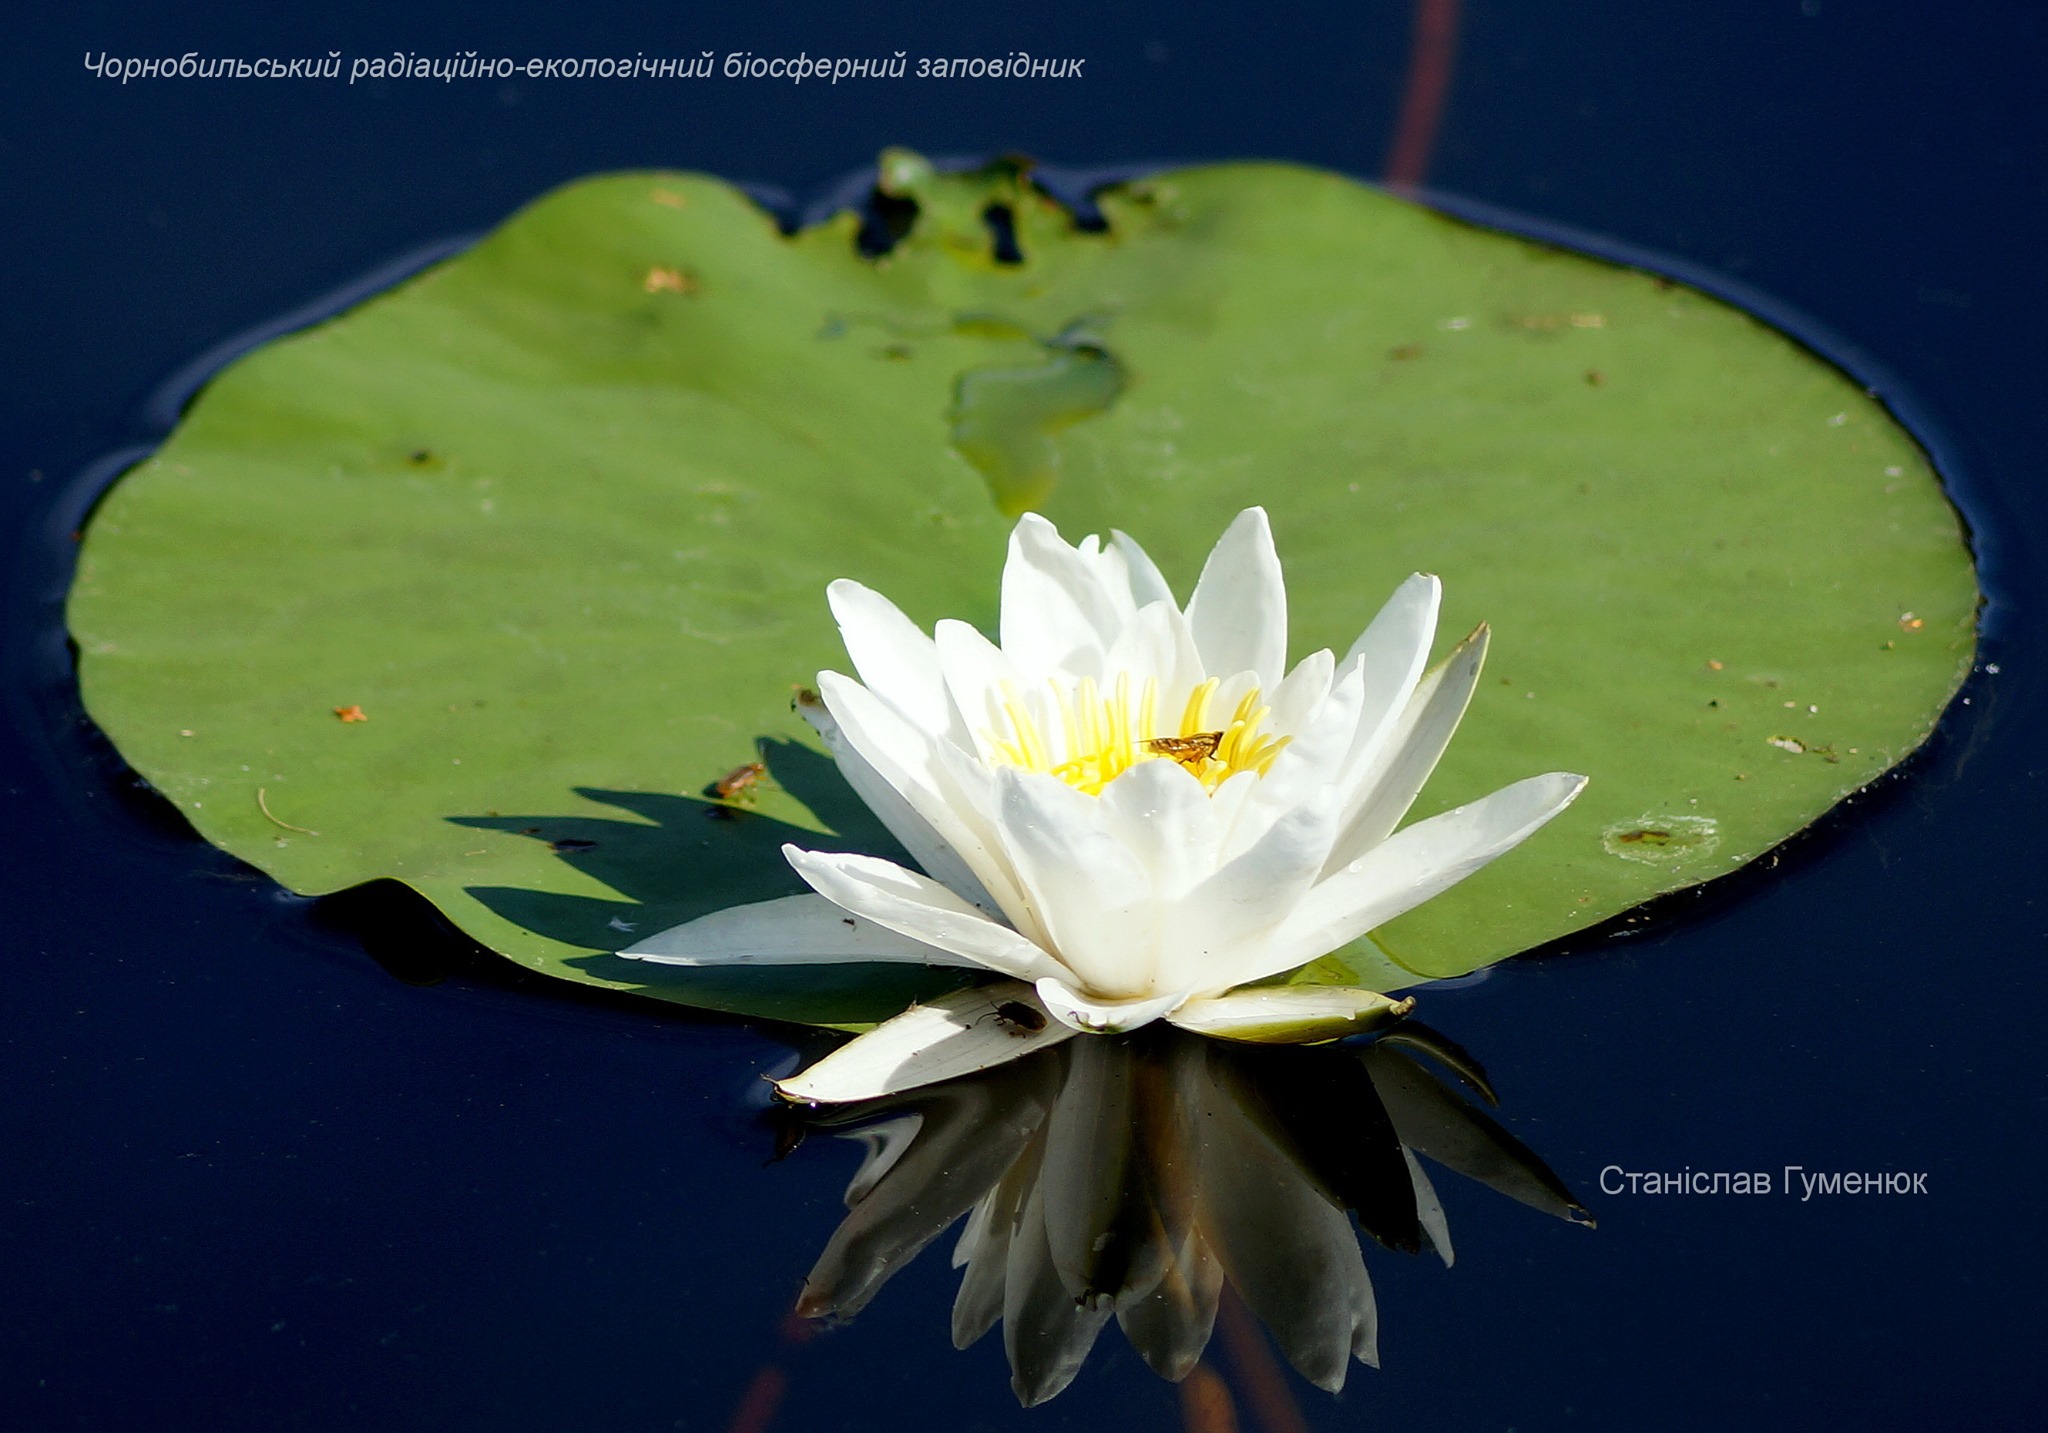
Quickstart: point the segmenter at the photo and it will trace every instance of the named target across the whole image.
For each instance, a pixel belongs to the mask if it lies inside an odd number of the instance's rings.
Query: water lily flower
[[[1046,519],[1029,513],[1014,528],[1002,577],[999,643],[955,619],[926,634],[883,596],[850,579],[831,583],[827,594],[859,680],[827,670],[805,710],[851,784],[922,870],[872,856],[783,849],[812,893],[717,912],[637,943],[624,956],[683,965],[896,961],[976,967],[1006,978],[906,1010],[778,1087],[791,1099],[831,1102],[868,1098],[971,1072],[1079,1034],[1131,1030],[1159,1018],[1199,1034],[1254,1041],[1322,1041],[1397,1018],[1411,1005],[1382,991],[1262,983],[1336,950],[1451,886],[1532,834],[1576,797],[1584,777],[1550,772],[1403,828],[1399,826],[1467,708],[1488,642],[1483,625],[1427,672],[1441,594],[1436,577],[1418,573],[1403,583],[1342,659],[1322,649],[1286,670],[1286,592],[1266,513],[1251,507],[1219,539],[1184,610],[1142,548],[1122,533],[1069,546]],[[1387,962],[1390,989],[1404,974]]]

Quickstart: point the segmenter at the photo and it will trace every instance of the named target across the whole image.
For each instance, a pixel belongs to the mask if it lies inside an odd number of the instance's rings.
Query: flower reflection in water
[[[1210,1339],[1226,1281],[1302,1376],[1331,1392],[1341,1388],[1352,1360],[1377,1364],[1377,1307],[1352,1223],[1390,1249],[1453,1256],[1445,1217],[1418,1155],[1550,1214],[1590,1225],[1588,1213],[1540,1159],[1435,1072],[1441,1067],[1493,1104],[1483,1071],[1456,1046],[1413,1021],[1368,1046],[1262,1047],[1227,1044],[1156,1027],[1122,1038],[1071,1041],[981,1074],[866,1104],[803,1113],[804,1125],[863,1142],[867,1153],[845,1194],[850,1211],[807,1277],[797,1311],[812,1318],[852,1318],[927,1244],[965,1215],[952,1260],[963,1272],[951,1319],[955,1345],[965,1349],[1000,1323],[1017,1397],[1030,1406],[1062,1391],[1112,1317],[1147,1364],[1170,1381],[1188,1376]]]

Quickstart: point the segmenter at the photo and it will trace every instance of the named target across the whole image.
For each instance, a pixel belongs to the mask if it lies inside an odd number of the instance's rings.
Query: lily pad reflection
[[[963,1272],[951,1319],[955,1346],[966,1348],[1000,1325],[1016,1395],[1028,1407],[1065,1389],[1112,1318],[1156,1373],[1178,1382],[1197,1368],[1230,1287],[1302,1376],[1334,1393],[1355,1361],[1377,1365],[1377,1307],[1355,1230],[1394,1250],[1453,1256],[1443,1211],[1418,1155],[1550,1214],[1591,1225],[1587,1211],[1540,1159],[1435,1072],[1444,1066],[1492,1102],[1482,1071],[1458,1048],[1414,1023],[1370,1046],[1238,1047],[1154,1026],[1129,1038],[1074,1040],[985,1073],[893,1098],[802,1117],[804,1124],[862,1142],[868,1151],[845,1193],[849,1212],[807,1277],[797,1310],[808,1317],[852,1318],[930,1242],[965,1216],[951,1260]]]

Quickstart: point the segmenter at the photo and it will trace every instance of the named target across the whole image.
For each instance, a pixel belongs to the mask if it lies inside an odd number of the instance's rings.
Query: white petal
[[[941,882],[978,905],[985,898],[1027,934],[1036,934],[1022,904],[1007,857],[1003,854],[993,819],[980,814],[995,803],[978,801],[961,784],[952,759],[965,755],[950,741],[927,737],[858,684],[834,672],[820,672],[819,683],[829,710],[840,723],[845,740],[874,767],[877,775],[901,796],[956,856],[973,879],[956,884],[950,876]],[[969,761],[981,783],[986,784],[985,768]]]
[[[1242,811],[1253,799],[1264,779],[1257,772],[1245,770],[1227,777],[1209,796],[1213,822],[1218,833],[1217,864],[1221,861],[1221,844],[1236,827]]]
[[[1419,684],[1368,771],[1357,775],[1347,794],[1354,806],[1332,851],[1330,863],[1332,870],[1361,856],[1387,837],[1404,817],[1445,750],[1468,705],[1480,673],[1488,645],[1488,630],[1483,623],[1434,671]]]
[[[1266,954],[1272,938],[1316,880],[1335,829],[1336,806],[1333,792],[1323,791],[1280,817],[1251,848],[1225,864],[1167,911],[1161,938],[1161,986],[1214,994],[1267,974]]]
[[[1216,803],[1198,778],[1175,760],[1139,762],[1107,785],[1098,800],[1103,825],[1148,875],[1153,898],[1163,906],[1181,900],[1192,887],[1216,871],[1223,832]]]
[[[1006,767],[996,773],[1002,843],[1061,963],[1091,991],[1117,999],[1152,993],[1158,943],[1158,914],[1147,873],[1106,828],[1098,801],[1048,774]]]
[[[822,896],[806,893],[769,901],[723,909],[650,936],[618,953],[625,957],[681,966],[734,965],[779,965],[856,961],[954,964],[945,952],[855,915]]]
[[[850,787],[927,874],[992,915],[1002,908],[976,872],[970,859],[947,837],[849,741],[839,723],[823,702],[799,701],[799,711],[818,732]],[[961,822],[949,819],[945,824],[957,836],[962,835]]]
[[[1211,551],[1186,612],[1206,670],[1218,676],[1251,669],[1266,688],[1279,684],[1285,669],[1287,620],[1284,582],[1265,510],[1255,506],[1239,514]]]
[[[946,734],[952,726],[952,714],[946,696],[932,639],[919,629],[888,599],[850,578],[829,583],[826,594],[848,653],[864,685],[908,720],[932,735]]]
[[[1243,977],[1246,982],[1293,968],[1323,955],[1433,897],[1521,842],[1571,803],[1587,779],[1571,773],[1551,773],[1519,781],[1486,797],[1412,825],[1322,881],[1302,900],[1276,936],[1264,970]]]
[[[1018,879],[1013,861],[1003,846],[1000,830],[999,768],[947,743],[938,743],[935,749],[934,778],[948,805],[951,815],[963,828],[967,859],[995,900],[1001,918],[1042,948],[1053,948],[1032,901]]]
[[[1345,662],[1357,662],[1363,674],[1360,732],[1362,741],[1369,741],[1400,715],[1426,668],[1440,610],[1441,582],[1431,574],[1415,573],[1401,584],[1346,654]]]
[[[1334,658],[1328,649],[1320,649],[1306,656],[1265,698],[1269,707],[1271,728],[1276,734],[1291,735],[1305,727],[1311,714],[1317,710],[1329,693],[1335,670]]]
[[[1003,708],[1007,688],[1029,707],[1042,682],[1028,681],[1006,654],[975,627],[954,619],[941,619],[935,630],[935,649],[944,684],[968,741],[959,744],[986,759],[991,755],[989,736],[1007,740],[1015,736],[1011,723]]]
[[[1139,1028],[1178,1007],[1187,997],[1185,992],[1175,992],[1160,996],[1123,1000],[1098,999],[1079,994],[1067,983],[1056,977],[1045,977],[1036,982],[1037,992],[1046,1009],[1063,1025],[1073,1030],[1094,1033],[1118,1033]]]
[[[1090,563],[1097,583],[1106,592],[1121,618],[1126,621],[1138,606],[1130,597],[1132,585],[1128,562],[1123,553],[1113,546],[1104,547],[1097,536],[1091,535],[1076,548]]]
[[[1093,561],[1063,543],[1052,524],[1036,514],[1025,514],[1012,533],[1001,586],[1000,634],[1003,651],[1030,677],[1037,680],[1058,672],[1101,679],[1103,654],[1121,624],[1118,606],[1103,586]]]
[[[1173,601],[1171,590],[1154,562],[1138,543],[1123,532],[1113,530],[1109,550],[1120,554],[1123,559],[1134,607],[1141,609],[1155,601]]]
[[[1203,679],[1203,666],[1187,621],[1170,601],[1155,602],[1137,612],[1111,645],[1105,659],[1106,680],[1112,687],[1120,675],[1130,673],[1132,702],[1139,701],[1146,678],[1156,680],[1158,711],[1166,717],[1176,716],[1185,703],[1189,692]]]
[[[1008,982],[999,983],[951,993],[928,1004],[917,1005],[850,1042],[802,1072],[775,1084],[782,1097],[804,1103],[843,1103],[893,1094],[984,1070],[1072,1037],[1073,1029],[1048,1017],[1029,986]],[[1012,1007],[1024,1006],[1040,1024],[1035,1030]]]
[[[1290,810],[1314,798],[1338,799],[1339,769],[1355,739],[1363,679],[1355,667],[1338,674],[1326,696],[1282,750],[1262,778],[1250,788],[1222,847],[1225,860],[1232,859],[1262,838],[1275,820]],[[1335,839],[1339,809],[1333,805],[1331,839]]]
[[[1261,1043],[1313,1043],[1332,1040],[1378,1027],[1407,1013],[1414,1005],[1413,999],[1395,1000],[1374,991],[1303,985],[1241,988],[1219,996],[1190,1000],[1167,1017],[1172,1024],[1203,1036]]]
[[[838,853],[810,852],[785,844],[782,852],[801,877],[823,896],[857,917],[865,918],[935,948],[934,961],[978,966],[1026,980],[1067,972],[1061,964],[1018,932],[998,923],[938,883],[880,858]]]
[[[928,773],[936,738],[911,723],[859,683],[833,670],[818,673],[818,686],[825,705],[847,743],[860,753],[881,777],[916,807],[929,822],[945,809]]]

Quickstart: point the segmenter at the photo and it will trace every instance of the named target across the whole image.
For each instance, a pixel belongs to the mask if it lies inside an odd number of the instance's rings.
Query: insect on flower
[[[1145,750],[1170,757],[1186,766],[1197,768],[1214,756],[1225,735],[1224,731],[1210,731],[1184,736],[1156,737],[1145,740],[1142,744]]]

